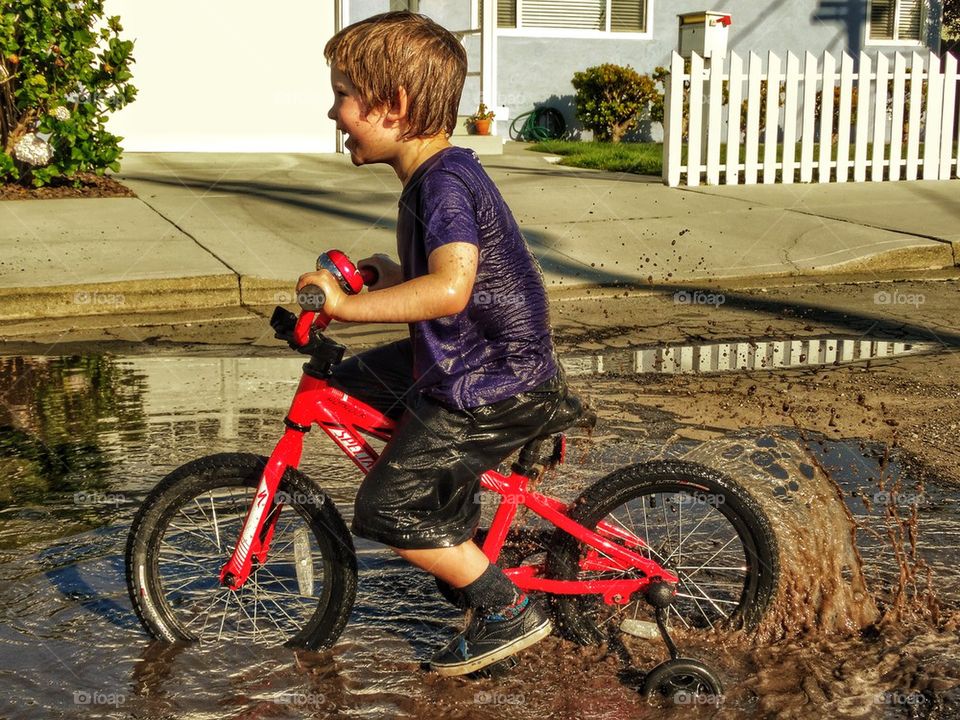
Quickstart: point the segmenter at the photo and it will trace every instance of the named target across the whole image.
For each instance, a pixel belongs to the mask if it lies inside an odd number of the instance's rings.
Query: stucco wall
[[[708,0],[703,3],[681,3],[654,0],[653,37],[649,40],[585,39],[546,39],[531,37],[503,37],[499,39],[498,76],[500,104],[509,105],[512,117],[543,104],[562,111],[574,136],[580,127],[574,116],[572,77],[575,71],[606,62],[629,65],[642,73],[651,74],[657,66],[668,66],[671,52],[678,46],[677,13],[701,10],[722,10],[730,13],[734,19],[729,34],[729,50],[745,57],[751,52],[765,54],[772,51],[785,58],[789,51],[800,57],[807,51],[817,54],[827,51],[836,54],[846,51],[855,55],[862,50],[892,55],[897,49],[908,54],[918,46],[864,45],[866,0],[815,1],[781,0],[759,3],[754,0]],[[928,44],[937,47],[939,26],[928,28]],[[646,138],[660,139],[660,127],[656,126],[641,134]],[[939,18],[939,4],[930,9],[929,16]]]
[[[677,2],[669,0],[649,0],[652,4],[652,38],[622,40],[615,36],[587,38],[498,37],[498,105],[508,106],[511,119],[542,104],[562,111],[573,136],[580,136],[580,126],[574,115],[572,75],[580,69],[607,62],[629,65],[642,73],[652,73],[656,67],[668,65],[671,51],[677,47],[677,14],[702,10],[723,10],[733,16],[728,49],[745,57],[751,52],[763,54],[772,51],[784,57],[789,51],[795,54],[850,51],[855,57],[861,50],[891,55],[898,50],[907,54],[923,47],[905,45],[895,46],[864,43],[868,0],[704,0],[700,2]],[[418,9],[454,31],[467,28],[470,0],[421,0]],[[350,22],[390,9],[390,0],[350,0]],[[928,0],[927,47],[938,47],[941,0]],[[479,99],[479,81],[468,77],[461,105],[461,113],[471,113]],[[479,37],[467,43],[472,69],[479,69]],[[634,138],[660,138],[660,126],[646,127]],[[499,133],[506,136],[509,123],[498,120]]]
[[[270,152],[335,152],[335,124],[325,116],[333,100],[326,68],[318,49],[334,32],[333,3],[304,0],[282,0],[268,7],[253,0],[222,0],[147,2],[140,0],[107,0],[106,11],[120,15],[126,38],[135,39],[133,81],[139,92],[136,101],[109,119],[110,131],[124,137],[123,146],[127,151]]]

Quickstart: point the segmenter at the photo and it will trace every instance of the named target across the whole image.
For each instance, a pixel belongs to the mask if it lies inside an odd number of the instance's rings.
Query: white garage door
[[[245,152],[334,152],[337,146],[335,124],[325,116],[333,98],[322,47],[334,32],[334,3],[327,0],[279,0],[272,2],[245,0],[167,0],[161,2],[138,0],[107,0],[107,13],[119,15],[124,29],[122,38],[135,40],[133,83],[139,90],[136,102],[111,117],[108,128],[124,138],[122,145],[127,151]]]

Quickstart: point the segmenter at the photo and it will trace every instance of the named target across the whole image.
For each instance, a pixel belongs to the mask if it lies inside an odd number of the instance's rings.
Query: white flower
[[[70,115],[69,111],[66,107],[61,105],[57,107],[50,111],[50,115],[61,121],[65,121],[69,119]]]
[[[36,166],[46,165],[51,159],[53,155],[53,150],[49,143],[32,133],[24,135],[14,146],[13,151],[14,156],[21,161]]]

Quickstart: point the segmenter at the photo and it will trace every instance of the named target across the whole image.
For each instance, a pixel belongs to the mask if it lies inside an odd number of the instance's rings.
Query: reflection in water
[[[890,341],[881,339],[825,337],[781,340],[748,339],[740,341],[650,347],[608,351],[599,354],[573,355],[563,358],[564,369],[572,376],[607,373],[658,373],[673,374],[786,369],[828,365],[839,365],[939,351],[940,346],[933,343]]]
[[[0,408],[0,448],[3,452],[3,474],[0,480],[0,508],[14,503],[38,500],[50,492],[64,492],[79,489],[99,489],[99,481],[110,461],[106,445],[114,438],[119,426],[129,433],[142,429],[142,412],[137,402],[140,391],[136,377],[127,369],[121,369],[113,360],[102,357],[56,358],[0,358],[0,385],[3,389],[3,404]]]
[[[238,646],[222,649],[167,646],[147,639],[126,598],[122,550],[136,504],[171,469],[204,454],[237,451],[267,454],[282,432],[282,420],[299,378],[302,358],[131,358],[0,359],[3,382],[3,495],[0,507],[0,677],[8,690],[0,705],[3,717],[303,717],[437,717],[436,697],[444,697],[444,715],[478,718],[711,717],[704,708],[648,708],[637,696],[614,653],[574,647],[553,637],[530,650],[510,677],[473,683],[424,675],[417,664],[447,638],[460,616],[440,599],[430,577],[411,569],[378,545],[357,539],[360,590],[350,623],[334,650],[320,654]],[[810,494],[840,496],[858,524],[857,543],[864,555],[864,578],[881,612],[895,606],[901,575],[897,552],[913,553],[933,567],[944,612],[955,608],[960,593],[955,576],[957,509],[952,492],[923,477],[920,464],[878,448],[768,432],[743,432],[714,443],[667,443],[679,426],[666,412],[613,400],[617,420],[599,427],[592,438],[574,437],[567,464],[545,478],[541,490],[568,499],[614,468],[651,457],[698,456],[730,469],[735,445],[755,469],[740,477],[756,492],[767,491],[767,510],[779,520],[796,511],[795,542],[804,543],[803,517],[843,531],[839,515],[826,516]],[[960,676],[948,642],[932,626],[908,643],[881,624],[869,642],[854,637],[769,642],[710,639],[690,643],[685,650],[716,664],[728,681],[727,717],[809,716],[813,705],[836,708],[837,697],[858,698],[861,717],[906,717],[893,705],[863,705],[864,693],[913,692],[922,680],[944,698]],[[302,470],[321,483],[348,521],[359,477],[355,468],[317,432],[308,435]],[[889,543],[888,532],[903,525],[887,511],[891,496],[904,512],[919,515],[899,546]],[[664,659],[662,643],[630,647],[634,663],[642,670]],[[591,384],[608,383],[608,397],[617,398],[617,381],[594,377]],[[923,668],[917,667],[936,642],[941,652]],[[922,571],[914,561],[916,587],[922,596]]]

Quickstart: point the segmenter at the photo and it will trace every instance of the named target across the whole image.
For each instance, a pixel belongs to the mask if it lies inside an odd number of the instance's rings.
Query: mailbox
[[[728,36],[728,30],[732,20],[730,13],[715,11],[702,11],[678,15],[679,21],[679,55],[688,60],[694,52],[706,59],[716,58],[720,59],[726,56]]]

